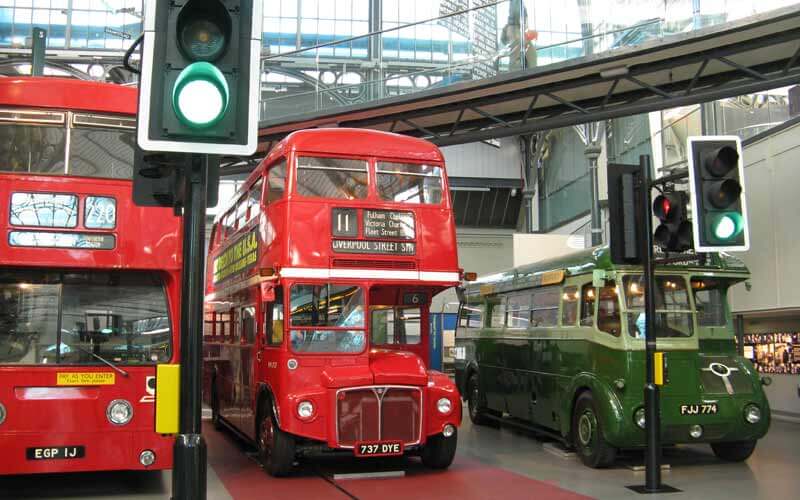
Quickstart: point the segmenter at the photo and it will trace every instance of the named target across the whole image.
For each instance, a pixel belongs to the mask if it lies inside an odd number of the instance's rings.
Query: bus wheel
[[[295,443],[292,436],[282,431],[276,423],[269,403],[264,403],[260,412],[261,418],[258,429],[258,450],[264,468],[271,476],[280,477],[288,475],[291,470],[295,456]]]
[[[213,427],[217,430],[221,430],[223,427],[221,420],[219,409],[219,405],[218,392],[217,386],[216,379],[214,379],[211,386],[211,412],[212,414],[211,419]]]
[[[616,449],[605,440],[602,427],[591,392],[582,392],[576,401],[572,421],[572,441],[577,453],[585,465],[594,468],[603,468],[612,464],[616,455]]]
[[[471,422],[476,425],[489,425],[493,422],[486,415],[487,410],[482,403],[482,401],[480,393],[477,373],[473,373],[468,380],[467,389],[468,387],[468,411]]]
[[[732,462],[740,462],[749,458],[752,454],[756,446],[756,440],[749,440],[747,441],[728,442],[716,443],[711,443],[711,447],[714,453],[719,459]]]
[[[436,469],[444,469],[450,466],[453,462],[457,446],[457,429],[450,437],[446,437],[442,434],[429,437],[421,452],[421,459],[423,464],[428,467]]]

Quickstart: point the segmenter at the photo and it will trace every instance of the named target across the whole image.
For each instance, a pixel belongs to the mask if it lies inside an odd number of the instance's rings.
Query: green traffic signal
[[[198,129],[210,127],[219,122],[226,114],[230,100],[230,92],[228,84],[222,72],[215,66],[207,62],[195,62],[186,67],[178,76],[174,85],[172,95],[172,102],[173,108],[179,120],[185,125],[191,128]]]
[[[711,216],[709,222],[709,226],[710,232],[714,239],[719,243],[724,243],[729,242],[735,239],[742,233],[744,226],[744,222],[740,213],[731,211],[716,213]]]

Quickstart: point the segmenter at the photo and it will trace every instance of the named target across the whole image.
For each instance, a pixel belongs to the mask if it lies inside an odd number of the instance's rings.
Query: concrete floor
[[[640,498],[624,486],[644,483],[644,473],[631,471],[624,464],[641,462],[641,456],[631,455],[623,458],[617,467],[605,470],[587,469],[574,457],[561,457],[529,433],[508,428],[473,427],[466,418],[460,433],[458,456],[451,469],[443,472],[426,471],[416,459],[376,463],[348,460],[321,460],[303,464],[291,478],[278,480],[267,477],[246,447],[227,433],[218,433],[209,428],[205,431],[209,449],[208,498],[215,500],[238,500],[278,498],[327,499],[455,498],[462,500],[485,498],[532,498],[574,500],[589,497],[604,499]],[[707,446],[683,446],[666,451],[666,460],[672,468],[663,475],[664,482],[684,491],[666,497],[716,500],[797,498],[800,485],[800,425],[774,421],[770,432],[747,463],[733,464],[718,461]],[[103,473],[0,477],[0,498],[17,499],[169,499],[170,473],[152,472],[148,473]],[[407,471],[406,477],[385,479],[332,480],[333,473],[386,469]]]

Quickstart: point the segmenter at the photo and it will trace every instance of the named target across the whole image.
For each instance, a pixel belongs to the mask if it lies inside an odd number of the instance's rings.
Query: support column
[[[601,147],[592,141],[584,150],[585,155],[589,163],[589,170],[591,185],[591,246],[597,246],[603,244],[603,236],[602,221],[599,194],[599,183],[598,158],[602,151]]]
[[[384,92],[382,58],[382,35],[373,35],[368,38],[368,57],[371,65],[371,69],[365,72],[366,79],[375,83],[369,85],[369,93],[368,97],[373,100],[384,97]],[[369,7],[369,32],[377,32],[382,30],[382,0],[370,0]]]

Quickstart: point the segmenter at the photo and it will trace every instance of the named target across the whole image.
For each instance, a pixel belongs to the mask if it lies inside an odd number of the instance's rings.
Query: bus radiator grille
[[[361,441],[378,441],[383,440],[402,441],[406,446],[420,443],[422,398],[420,389],[401,387],[377,387],[351,389],[339,391],[337,398],[337,429],[339,446],[350,447]]]

